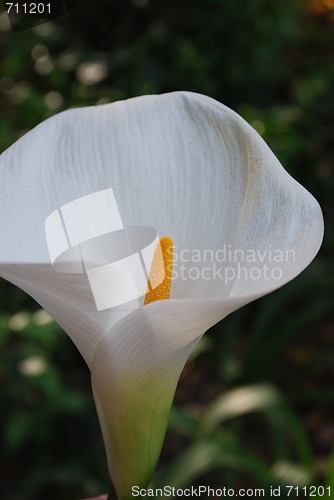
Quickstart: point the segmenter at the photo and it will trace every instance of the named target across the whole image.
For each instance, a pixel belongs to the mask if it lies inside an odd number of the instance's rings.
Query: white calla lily
[[[91,369],[93,390],[107,452],[110,474],[120,500],[131,498],[131,485],[147,487],[159,456],[166,429],[168,416],[178,378],[190,352],[205,331],[235,309],[285,284],[296,276],[312,261],[320,246],[323,235],[323,217],[317,201],[286,172],[255,130],[233,111],[208,97],[186,92],[176,92],[159,96],[146,96],[101,106],[70,110],[55,116],[36,127],[1,155],[0,222],[0,274],[35,298],[58,322],[72,338]],[[108,265],[103,249],[107,236],[101,237],[94,249],[93,266],[86,266],[86,274],[74,269],[76,263],[84,262],[89,249],[84,240],[116,231],[122,231],[124,227],[147,228],[146,235],[136,250],[146,268],[146,277],[152,258],[152,245],[159,235],[169,234],[174,244],[174,266],[170,300],[159,301],[143,306],[142,293],[131,293],[143,286],[143,278],[133,274],[131,265],[104,268],[107,274],[98,269],[98,264]],[[107,201],[101,202],[102,222],[94,211],[98,193]],[[80,221],[77,208],[70,214],[76,200],[86,200]],[[55,265],[62,254],[71,267],[65,271]],[[65,253],[81,246],[81,255]],[[114,221],[108,226],[108,208]],[[97,279],[97,290],[92,286],[93,279]]]

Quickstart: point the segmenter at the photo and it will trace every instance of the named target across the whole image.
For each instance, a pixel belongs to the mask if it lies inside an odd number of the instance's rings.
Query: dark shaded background
[[[333,289],[334,203],[334,0],[181,0],[83,1],[68,14],[51,22],[12,34],[5,12],[0,15],[0,151],[44,119],[68,107],[98,104],[147,93],[159,93],[182,89],[205,93],[238,111],[262,135],[288,171],[321,201],[327,228],[323,247],[312,265],[291,284],[231,315],[204,338],[195,356],[188,362],[179,384],[169,429],[154,484],[206,484],[215,487],[268,487],[272,484],[330,485],[334,495],[334,348]],[[104,450],[90,389],[89,371],[67,336],[24,293],[1,280],[0,285],[0,402],[1,436],[0,497],[5,500],[70,499],[87,497],[107,490],[108,478]],[[214,407],[219,417],[211,417]]]

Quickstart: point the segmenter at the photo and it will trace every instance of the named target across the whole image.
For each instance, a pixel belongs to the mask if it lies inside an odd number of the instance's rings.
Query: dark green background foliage
[[[258,130],[290,173],[317,197],[323,208],[326,226],[325,242],[317,258],[303,274],[287,286],[231,315],[207,335],[183,372],[176,396],[169,429],[154,484],[207,484],[211,486],[256,487],[272,484],[330,484],[334,488],[334,455],[331,450],[334,443],[334,369],[333,268],[331,264],[334,244],[333,218],[334,162],[334,9],[317,16],[310,6],[319,0],[181,0],[82,1],[71,13],[53,22],[13,34],[3,13],[0,18],[0,149],[4,150],[25,132],[49,116],[65,108],[107,102],[147,93],[158,93],[183,89],[208,94],[236,110]],[[87,367],[68,338],[54,322],[48,322],[34,302],[21,291],[2,281],[0,285],[0,332],[1,444],[0,495],[4,500],[67,499],[82,498],[106,491],[108,479],[104,450],[90,389],[90,379]],[[245,396],[248,405],[233,404]]]

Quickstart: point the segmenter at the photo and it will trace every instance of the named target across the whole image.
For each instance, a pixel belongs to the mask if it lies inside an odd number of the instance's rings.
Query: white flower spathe
[[[169,411],[180,372],[194,345],[205,331],[235,309],[283,285],[295,277],[312,261],[320,246],[323,235],[323,217],[317,201],[287,173],[256,131],[234,112],[209,97],[187,92],[176,92],[158,96],[146,96],[101,106],[69,110],[47,120],[28,133],[1,155],[0,222],[0,275],[29,293],[52,315],[71,337],[92,371],[92,383],[107,452],[110,473],[120,499],[126,499],[133,484],[147,486],[156,465],[165,433]],[[172,284],[171,299],[146,305],[134,302],[128,310],[114,308],[98,311],[92,307],[91,291],[83,275],[59,273],[52,267],[45,232],[45,220],[59,208],[75,200],[111,188],[114,193],[122,220],[128,226],[154,228],[159,235],[169,234],[178,250],[211,250],[214,254],[224,247],[245,252],[251,250],[265,256],[268,248],[294,252],[294,259],[281,261],[279,279],[271,273],[253,280],[244,272],[232,280],[206,279],[203,270],[209,263],[198,262],[198,279],[185,279],[178,273]],[[263,264],[272,269],[278,264],[265,257]],[[248,271],[255,264],[244,262]],[[236,269],[236,261],[228,264]],[[117,290],[117,282],[110,284]]]

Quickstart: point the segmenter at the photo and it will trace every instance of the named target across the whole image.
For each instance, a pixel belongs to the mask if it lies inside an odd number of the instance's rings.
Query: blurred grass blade
[[[234,440],[229,437],[226,438],[222,433],[217,432],[212,440],[197,443],[189,448],[165,470],[156,477],[155,483],[155,487],[162,487],[167,484],[179,488],[192,484],[203,475],[207,472],[214,469],[232,469],[241,472],[249,473],[253,477],[262,485],[267,485],[273,483],[274,477],[268,469],[267,465],[254,455],[249,453]]]
[[[301,423],[289,407],[279,392],[272,386],[265,384],[257,384],[236,389],[217,399],[209,408],[201,421],[201,425],[198,432],[198,437],[202,438],[207,435],[220,424],[233,418],[238,417],[255,412],[261,412],[265,414],[270,421],[273,427],[273,432],[276,432],[283,437],[284,433],[289,433],[293,440],[301,462],[308,469],[312,470],[312,455]]]
[[[185,436],[189,437],[193,437],[195,432],[198,430],[200,424],[198,420],[194,417],[183,410],[177,407],[173,406],[170,414],[168,427]]]

